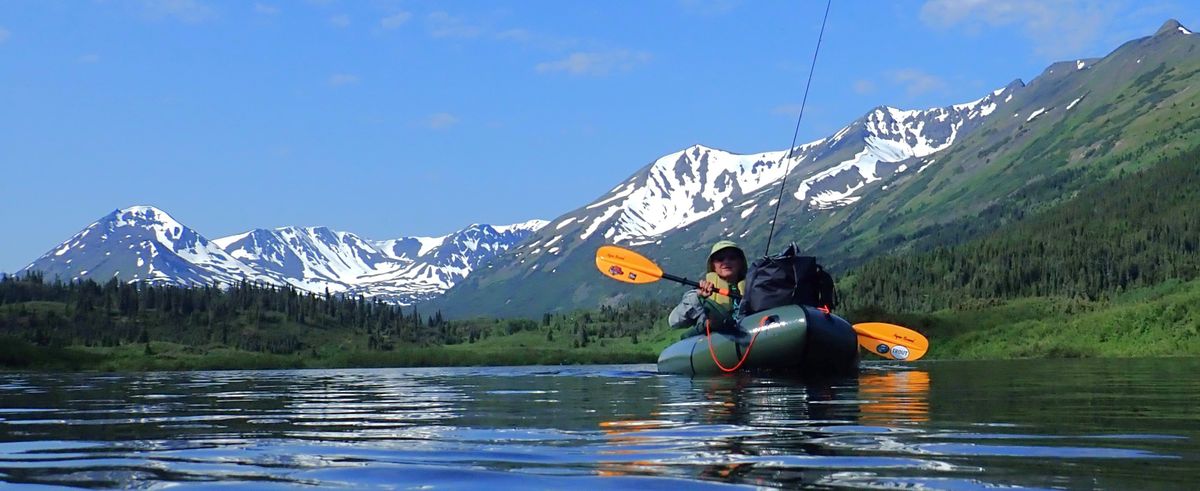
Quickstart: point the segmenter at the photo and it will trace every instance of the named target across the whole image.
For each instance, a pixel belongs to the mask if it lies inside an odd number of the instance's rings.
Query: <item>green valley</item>
[[[779,166],[783,154],[740,155],[696,145],[645,166],[599,199],[551,221],[478,266],[449,262],[457,272],[473,271],[456,284],[426,268],[423,278],[454,286],[433,301],[404,307],[360,296],[360,289],[339,296],[244,281],[235,285],[171,286],[166,276],[147,276],[153,285],[97,269],[106,280],[60,281],[35,273],[0,278],[0,366],[8,369],[107,370],[546,364],[650,362],[680,334],[665,326],[665,316],[683,290],[675,284],[627,285],[597,275],[592,256],[599,246],[613,241],[637,250],[676,275],[696,274],[712,242],[733,237],[750,256],[794,242],[841,278],[842,315],[852,322],[890,321],[924,332],[931,340],[929,359],[1196,355],[1200,316],[1200,149],[1200,38],[1170,20],[1156,34],[1127,42],[1104,57],[1054,63],[1027,85],[1017,80],[970,103],[915,112],[880,106],[834,135],[803,147],[812,153],[792,167]],[[262,260],[307,278],[298,258],[281,253]],[[107,234],[92,235],[95,259],[110,269],[119,266],[103,249]],[[159,237],[149,232],[130,240],[129,248],[155,244]],[[462,236],[463,244],[480,244],[478,232]],[[825,182],[821,201],[806,193]],[[325,230],[332,244],[350,240]]]

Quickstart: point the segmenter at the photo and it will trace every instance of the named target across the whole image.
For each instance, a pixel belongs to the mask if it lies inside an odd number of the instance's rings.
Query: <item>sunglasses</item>
[[[713,261],[724,262],[726,261],[739,260],[741,259],[741,255],[735,252],[720,252],[715,255],[712,258]]]

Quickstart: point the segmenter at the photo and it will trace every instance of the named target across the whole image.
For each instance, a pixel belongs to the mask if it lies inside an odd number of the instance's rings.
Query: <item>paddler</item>
[[[672,311],[669,316],[669,323],[674,328],[690,327],[680,338],[704,334],[706,321],[710,324],[711,332],[728,332],[737,328],[734,315],[737,309],[737,302],[728,296],[716,292],[725,288],[732,294],[740,295],[745,289],[745,280],[747,269],[747,261],[744,253],[733,241],[723,240],[713,245],[707,260],[707,272],[704,278],[698,282],[699,288],[686,292],[681,301]]]

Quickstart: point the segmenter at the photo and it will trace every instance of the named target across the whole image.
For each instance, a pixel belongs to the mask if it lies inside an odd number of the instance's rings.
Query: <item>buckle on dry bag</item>
[[[825,315],[827,319],[831,319],[832,315],[831,314],[831,310],[828,305],[824,305],[816,308],[818,310],[825,314]]]

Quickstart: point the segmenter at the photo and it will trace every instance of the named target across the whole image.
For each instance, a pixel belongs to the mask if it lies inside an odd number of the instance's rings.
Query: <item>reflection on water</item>
[[[861,422],[886,426],[928,422],[930,381],[929,371],[921,370],[888,370],[864,373],[860,378],[859,394],[863,401],[860,406]]]
[[[869,364],[855,377],[821,380],[739,376],[698,379],[656,375],[652,366],[553,367],[310,371],[250,371],[130,374],[0,374],[0,483],[50,484],[93,488],[187,486],[406,488],[410,487],[597,489],[706,487],[887,487],[965,489],[994,486],[1040,488],[1134,488],[1189,487],[1199,469],[1196,360],[1108,361]]]

